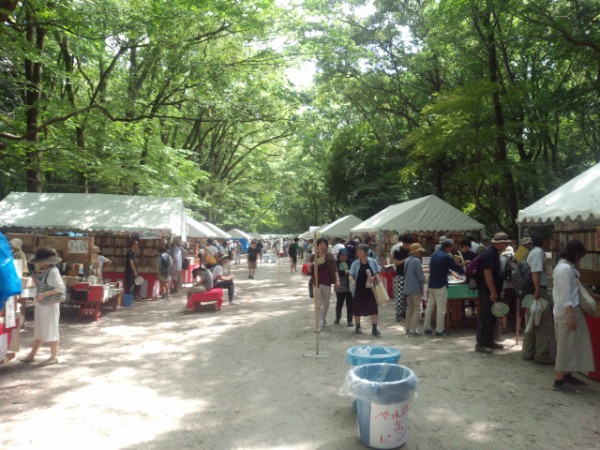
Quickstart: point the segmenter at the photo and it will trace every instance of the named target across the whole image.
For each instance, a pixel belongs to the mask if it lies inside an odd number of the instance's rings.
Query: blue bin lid
[[[346,359],[347,363],[353,366],[357,366],[365,364],[376,363],[389,363],[394,364],[398,362],[401,356],[401,351],[392,347],[380,346],[364,346],[356,346],[352,347],[347,350],[347,357]]]

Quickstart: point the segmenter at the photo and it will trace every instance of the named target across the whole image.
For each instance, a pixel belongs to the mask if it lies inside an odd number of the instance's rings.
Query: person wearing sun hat
[[[426,281],[421,262],[422,255],[425,250],[420,243],[413,243],[410,247],[409,255],[404,264],[404,293],[407,297],[406,324],[406,334],[410,337],[419,337],[423,335],[417,330],[420,311],[420,304],[423,293],[423,287]]]
[[[62,260],[52,248],[42,247],[37,250],[35,257],[28,262],[39,265],[41,272],[33,277],[37,287],[37,291],[34,303],[35,310],[34,317],[34,344],[28,356],[20,361],[24,363],[32,363],[38,350],[44,342],[48,342],[50,346],[51,356],[39,365],[50,365],[58,363],[59,325],[60,312],[59,305],[66,297],[66,288],[56,265]]]
[[[478,270],[480,281],[478,284],[478,295],[480,303],[480,314],[478,318],[478,325],[476,341],[476,351],[484,353],[491,353],[495,350],[504,348],[501,344],[497,344],[494,340],[494,327],[496,322],[496,318],[492,313],[492,305],[500,300],[503,284],[503,279],[501,271],[500,255],[512,241],[506,233],[498,232],[491,240],[491,245],[483,251],[479,257]]]

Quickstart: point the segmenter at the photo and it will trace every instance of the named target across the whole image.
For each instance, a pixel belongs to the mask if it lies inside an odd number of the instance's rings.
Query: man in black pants
[[[229,305],[233,304],[234,294],[234,286],[233,275],[223,276],[223,265],[227,264],[229,260],[228,255],[222,255],[219,259],[218,264],[212,268],[213,280],[213,287],[218,288],[227,289],[228,291]]]
[[[479,256],[478,269],[478,295],[480,303],[480,313],[477,332],[476,351],[484,353],[490,353],[494,350],[503,348],[502,344],[497,344],[494,340],[494,326],[496,322],[496,318],[492,313],[492,305],[499,300],[499,295],[502,291],[503,280],[500,269],[500,253],[504,251],[511,242],[508,235],[504,233],[497,233],[491,241],[491,245]]]

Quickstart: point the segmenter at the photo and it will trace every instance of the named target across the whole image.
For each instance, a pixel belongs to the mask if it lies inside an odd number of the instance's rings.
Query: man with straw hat
[[[503,280],[501,273],[500,255],[512,241],[506,233],[498,233],[491,239],[491,245],[483,251],[479,257],[478,268],[478,295],[480,303],[480,314],[478,318],[478,328],[476,342],[476,351],[484,353],[491,353],[496,349],[502,349],[503,345],[497,344],[494,340],[494,327],[496,322],[496,318],[492,313],[492,305],[500,300],[500,293],[502,292]]]
[[[403,267],[404,269],[404,293],[407,297],[406,330],[407,337],[419,337],[423,335],[417,329],[420,311],[420,304],[423,293],[423,287],[426,281],[421,262],[422,255],[425,250],[420,243],[413,243],[410,247],[409,257],[405,260]]]

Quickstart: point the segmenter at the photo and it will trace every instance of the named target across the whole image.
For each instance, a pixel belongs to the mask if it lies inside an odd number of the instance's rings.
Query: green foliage
[[[299,4],[266,0],[214,1],[104,0],[48,2],[33,0],[20,3],[0,27],[0,146],[0,197],[13,190],[35,190],[182,196],[192,214],[222,225],[255,231],[300,232],[350,213],[366,218],[393,203],[435,193],[494,229],[514,229],[515,212],[600,159],[599,100],[600,34],[598,1],[494,0],[376,0],[307,0]],[[315,85],[301,92],[291,88],[284,71],[305,61],[317,63]]]

